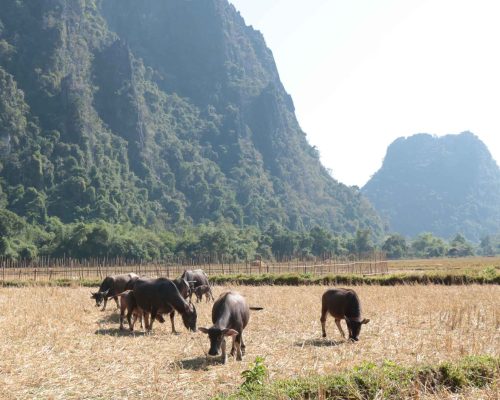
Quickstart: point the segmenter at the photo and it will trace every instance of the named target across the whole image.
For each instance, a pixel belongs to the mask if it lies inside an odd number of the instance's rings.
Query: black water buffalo
[[[145,314],[146,329],[152,331],[153,322],[159,314],[169,314],[176,310],[182,317],[183,322],[188,330],[196,331],[196,324],[197,316],[195,307],[184,299],[174,282],[165,278],[160,278],[156,279],[140,279],[136,280],[133,286],[134,295],[137,305]],[[148,315],[152,321],[148,324]]]
[[[345,334],[341,326],[340,321],[344,318],[348,328],[350,340],[358,341],[359,334],[361,329],[361,325],[366,324],[371,320],[367,319],[363,319],[361,316],[361,307],[359,299],[355,291],[350,289],[342,289],[330,289],[325,292],[322,297],[322,308],[321,315],[322,335],[326,338],[325,321],[328,313],[335,318],[335,322],[343,337],[345,338]]]
[[[224,363],[227,361],[225,336],[233,337],[231,355],[232,357],[236,351],[236,360],[241,361],[245,351],[245,345],[243,339],[243,330],[247,325],[249,320],[250,310],[260,310],[263,308],[255,307],[250,308],[242,295],[236,292],[228,292],[221,295],[215,302],[212,309],[212,318],[213,326],[209,328],[198,328],[202,332],[208,334],[210,341],[209,355],[216,356],[222,351],[222,359]]]
[[[197,302],[200,302],[202,299],[204,294],[206,297],[206,301],[209,302],[210,300],[214,300],[214,297],[212,293],[211,287],[208,285],[203,285],[195,288],[194,291],[195,294],[197,299]]]
[[[192,291],[189,296],[191,301],[192,294],[197,287],[205,285],[207,286],[211,285],[209,283],[208,277],[204,271],[200,269],[195,270],[185,270],[181,276],[181,278],[185,279],[190,285]]]
[[[127,312],[127,318],[129,326],[130,331],[133,331],[136,320],[139,318],[140,324],[143,329],[143,324],[144,312],[138,307],[133,290],[128,290],[118,295],[120,298],[120,330],[123,330],[124,328],[123,324],[125,312]],[[161,315],[159,315],[155,318],[161,323],[166,322]]]
[[[118,309],[119,307],[118,299],[117,295],[127,290],[133,289],[134,282],[140,277],[134,273],[129,273],[120,275],[108,276],[103,280],[99,288],[98,292],[92,293],[91,291],[91,298],[96,300],[96,307],[100,306],[101,303],[105,303],[103,305],[102,311],[105,310],[108,299],[112,297],[115,301]]]

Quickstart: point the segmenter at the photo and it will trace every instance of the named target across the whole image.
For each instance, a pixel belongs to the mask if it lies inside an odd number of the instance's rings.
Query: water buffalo
[[[129,326],[130,331],[133,331],[136,320],[139,318],[140,324],[143,329],[143,323],[144,313],[137,305],[134,294],[133,290],[128,290],[118,295],[120,298],[120,330],[123,330],[124,328],[123,324],[125,312],[127,312],[127,318]],[[161,315],[159,315],[155,318],[161,323],[166,322]]]
[[[191,301],[193,291],[198,287],[205,285],[209,286],[209,282],[208,277],[204,271],[200,269],[195,270],[185,270],[181,276],[184,279],[189,282],[192,291],[189,296]]]
[[[129,273],[120,275],[108,276],[103,280],[99,288],[98,292],[92,293],[91,291],[91,298],[96,300],[96,307],[99,307],[101,303],[105,303],[103,305],[102,311],[105,310],[108,299],[112,297],[115,301],[118,309],[119,308],[118,297],[117,295],[127,290],[132,289],[134,282],[140,277],[134,273]]]
[[[164,278],[156,279],[140,279],[136,280],[133,286],[134,295],[137,305],[145,314],[146,329],[152,331],[153,322],[159,314],[170,314],[174,310],[181,314],[184,324],[188,330],[196,331],[196,325],[197,315],[194,305],[187,303],[172,280]],[[148,316],[150,316],[151,322],[148,324]]]
[[[340,324],[341,319],[345,319],[348,328],[350,340],[358,341],[359,334],[361,329],[361,325],[366,324],[371,320],[367,319],[363,319],[361,316],[361,307],[359,299],[355,291],[350,289],[329,289],[322,295],[322,308],[321,315],[322,335],[326,338],[325,321],[328,313],[332,315],[335,319],[336,324],[343,337],[345,338],[345,334]]]
[[[210,300],[214,300],[214,299],[211,288],[209,285],[203,285],[195,288],[194,291],[197,299],[197,303],[201,301],[204,294],[206,297],[206,302],[209,302]]]
[[[213,326],[209,328],[198,328],[202,332],[208,334],[210,341],[210,348],[208,354],[211,356],[217,356],[221,351],[223,363],[227,361],[225,336],[233,337],[231,355],[232,357],[236,350],[236,360],[241,361],[245,351],[245,346],[242,335],[245,327],[248,325],[250,310],[260,310],[263,308],[254,307],[250,308],[242,295],[236,292],[228,292],[221,295],[215,302],[212,309],[212,318]]]

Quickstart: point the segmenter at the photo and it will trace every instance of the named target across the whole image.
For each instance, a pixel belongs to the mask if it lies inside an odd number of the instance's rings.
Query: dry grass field
[[[479,273],[487,269],[491,269],[500,271],[500,257],[484,257],[476,256],[474,257],[452,258],[434,258],[426,259],[404,260],[392,260],[388,261],[388,268],[390,273]]]
[[[231,359],[224,365],[207,359],[208,339],[201,333],[188,333],[177,315],[176,322],[180,335],[171,335],[169,320],[164,324],[155,323],[153,334],[147,335],[140,331],[134,334],[122,333],[118,330],[118,316],[113,303],[108,303],[109,310],[102,312],[91,303],[88,288],[0,288],[0,397],[8,399],[119,399],[134,398],[157,399],[205,399],[217,393],[234,391],[241,383],[240,373],[258,356],[264,356],[272,379],[339,372],[367,361],[376,363],[389,360],[408,365],[452,360],[466,355],[479,354],[500,355],[500,286],[432,286],[356,287],[364,309],[364,315],[372,321],[363,327],[358,344],[343,342],[331,318],[327,322],[328,339],[321,340],[320,299],[325,287],[234,287],[248,298],[250,304],[266,307],[264,311],[253,312],[245,334],[247,353],[242,363]],[[211,303],[198,305],[198,326],[210,326]],[[215,287],[216,295],[230,288]],[[490,391],[484,392],[484,399],[495,394]]]

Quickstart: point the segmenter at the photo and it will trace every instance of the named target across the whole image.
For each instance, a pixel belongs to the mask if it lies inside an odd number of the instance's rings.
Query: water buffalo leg
[[[123,330],[124,328],[123,323],[125,316],[125,310],[126,308],[124,303],[122,301],[122,305],[120,311],[120,328],[118,329]]]
[[[132,321],[132,310],[129,310],[127,313],[127,319],[129,326],[130,331],[133,331],[134,329],[134,325],[135,321]]]
[[[113,298],[116,303],[116,307],[118,308],[120,307],[119,303],[118,298],[119,297],[115,296]]]
[[[223,337],[221,345],[222,361],[225,364],[227,362],[226,345],[226,339],[224,338]]]
[[[149,330],[149,313],[144,312],[143,314],[144,318],[145,328],[147,330]]]
[[[149,327],[148,330],[151,331],[152,331],[152,329],[153,323],[156,318],[157,314],[157,309],[153,308],[151,311]]]
[[[101,311],[105,311],[107,303],[107,298],[104,298],[103,305],[103,309],[102,307]]]
[[[322,308],[321,317],[320,319],[322,328],[322,337],[325,338],[326,336],[326,331],[325,327],[326,323],[327,311],[325,308]]]
[[[343,338],[345,338],[345,334],[341,326],[340,320],[339,319],[335,319],[335,322]]]
[[[178,333],[175,328],[174,319],[175,311],[172,311],[170,314],[170,318],[171,322],[172,332],[173,334],[177,334]]]
[[[235,342],[235,336],[232,336],[232,346],[230,354],[233,358],[234,357],[236,349]]]
[[[236,349],[236,360],[238,361],[242,361],[242,357],[241,340],[242,339],[241,334],[238,334],[233,340],[233,345]]]
[[[242,334],[241,333],[240,339],[241,347],[241,351],[242,355],[245,355],[246,349],[246,347],[244,343]]]
[[[134,326],[137,320],[138,316],[138,314],[134,312],[132,318],[132,327]]]

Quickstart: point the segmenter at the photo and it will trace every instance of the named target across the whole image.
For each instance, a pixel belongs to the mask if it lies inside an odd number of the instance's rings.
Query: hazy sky
[[[247,23],[262,32],[275,57],[282,81],[294,100],[299,121],[311,144],[318,146],[323,164],[332,171],[333,177],[347,184],[361,186],[380,168],[387,146],[396,138],[422,132],[441,135],[469,130],[481,138],[489,148],[498,164],[500,157],[500,0],[230,0],[241,12]]]

